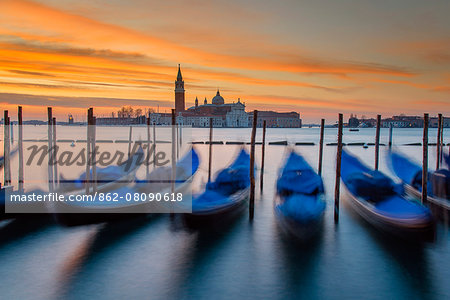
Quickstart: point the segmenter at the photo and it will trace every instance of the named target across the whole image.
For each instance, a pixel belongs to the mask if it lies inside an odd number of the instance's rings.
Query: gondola
[[[109,182],[111,189],[106,189],[100,186],[98,190],[110,194],[115,201],[107,201],[97,202],[93,204],[88,202],[77,202],[69,204],[62,202],[65,207],[59,207],[59,211],[71,211],[71,213],[61,213],[55,212],[56,219],[59,224],[67,226],[73,226],[91,224],[122,220],[137,217],[145,217],[152,213],[163,212],[161,206],[155,207],[155,201],[151,201],[149,197],[142,198],[135,200],[135,195],[142,195],[146,193],[158,193],[163,194],[171,192],[171,186],[165,182],[163,187],[155,182],[157,178],[161,179],[160,169],[166,169],[170,173],[171,167],[159,167],[149,174],[149,179],[141,180],[136,179],[135,174],[139,166],[139,153],[133,157],[131,157],[134,161],[129,172],[121,177],[118,182]],[[180,192],[188,192],[194,175],[198,169],[199,161],[198,156],[195,150],[191,149],[177,164],[178,175],[176,179],[175,188],[175,193]]]
[[[394,183],[389,177],[378,171],[372,170],[362,163],[355,157],[343,149],[342,156],[341,178],[349,194],[348,201],[351,208],[365,220],[377,229],[407,240],[422,241],[432,240],[434,237],[434,221],[428,208],[416,201],[407,198],[403,196],[403,187]]]
[[[194,195],[192,201],[192,213],[184,214],[184,219],[186,226],[198,228],[206,228],[211,225],[213,226],[222,224],[233,219],[243,212],[247,206],[250,189],[250,157],[243,147],[236,158],[228,167],[221,170],[217,173],[215,180],[207,183],[204,192],[198,195]]]
[[[426,203],[430,208],[436,217],[440,218],[446,223],[450,222],[450,171],[447,169],[440,169],[433,172],[428,172],[427,195],[427,199]],[[415,163],[407,157],[400,153],[395,151],[388,151],[388,159],[390,167],[395,174],[402,180],[406,192],[417,199],[421,199],[422,189],[422,170],[421,166]]]
[[[323,218],[326,204],[324,200],[324,190],[322,178],[315,172],[302,156],[293,151],[291,151],[277,181],[277,192],[274,203],[274,210],[277,221],[282,231],[301,240],[307,240],[315,236],[321,230],[323,223]]]

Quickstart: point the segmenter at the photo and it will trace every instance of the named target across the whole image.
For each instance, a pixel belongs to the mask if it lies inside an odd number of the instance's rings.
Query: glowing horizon
[[[186,106],[192,106],[196,97],[210,100],[219,87],[226,102],[241,100],[246,103],[248,111],[255,109],[299,112],[304,123],[316,122],[324,116],[330,124],[339,112],[372,117],[378,113],[386,117],[403,113],[417,115],[424,113],[450,115],[450,22],[446,15],[450,8],[450,3],[443,1],[400,1],[392,3],[317,1],[272,3],[268,1],[173,1],[169,3],[132,1],[105,1],[43,0],[39,1],[3,0],[0,4],[0,101],[14,119],[18,104],[24,106],[24,118],[45,119],[46,109],[42,106],[53,106],[58,119],[66,119],[68,113],[83,116],[89,106],[95,107],[95,114],[106,115],[124,105],[154,109],[159,105],[161,112],[173,107],[177,63],[181,63],[186,89]]]

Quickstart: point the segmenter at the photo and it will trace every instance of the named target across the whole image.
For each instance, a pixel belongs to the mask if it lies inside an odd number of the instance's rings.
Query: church
[[[245,111],[245,104],[238,99],[236,102],[226,104],[224,99],[220,94],[219,88],[209,104],[206,96],[204,99],[203,104],[199,105],[198,97],[196,97],[194,106],[185,109],[185,94],[184,83],[181,72],[180,66],[178,66],[178,72],[177,79],[175,82],[175,109],[177,117],[177,123],[194,127],[209,127],[209,122],[212,120],[214,127],[249,127],[249,119],[248,115]]]
[[[181,71],[180,65],[178,65],[178,71],[175,83],[175,103],[176,123],[184,126],[201,127],[209,127],[211,120],[213,127],[223,127],[242,128],[249,127],[253,121],[253,112],[245,112],[246,104],[239,99],[230,103],[226,103],[218,88],[214,97],[210,101],[205,97],[202,104],[199,103],[198,97],[195,98],[194,105],[186,109],[185,102],[185,93],[184,82]],[[265,120],[267,127],[276,128],[300,128],[302,124],[299,113],[293,112],[258,111],[257,127],[262,127]],[[170,125],[172,120],[170,113],[161,113],[157,112],[149,115],[152,124],[163,125]]]

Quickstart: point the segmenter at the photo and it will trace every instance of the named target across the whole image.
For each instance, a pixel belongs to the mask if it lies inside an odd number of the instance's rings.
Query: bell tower
[[[185,110],[185,94],[184,83],[181,72],[180,68],[180,64],[178,64],[178,70],[177,79],[175,82],[175,110],[177,114]]]

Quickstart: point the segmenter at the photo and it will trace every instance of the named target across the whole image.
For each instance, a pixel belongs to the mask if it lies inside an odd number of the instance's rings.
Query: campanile
[[[185,94],[184,83],[181,72],[180,67],[180,63],[178,66],[178,70],[177,79],[175,82],[175,108],[176,114],[185,110]]]

